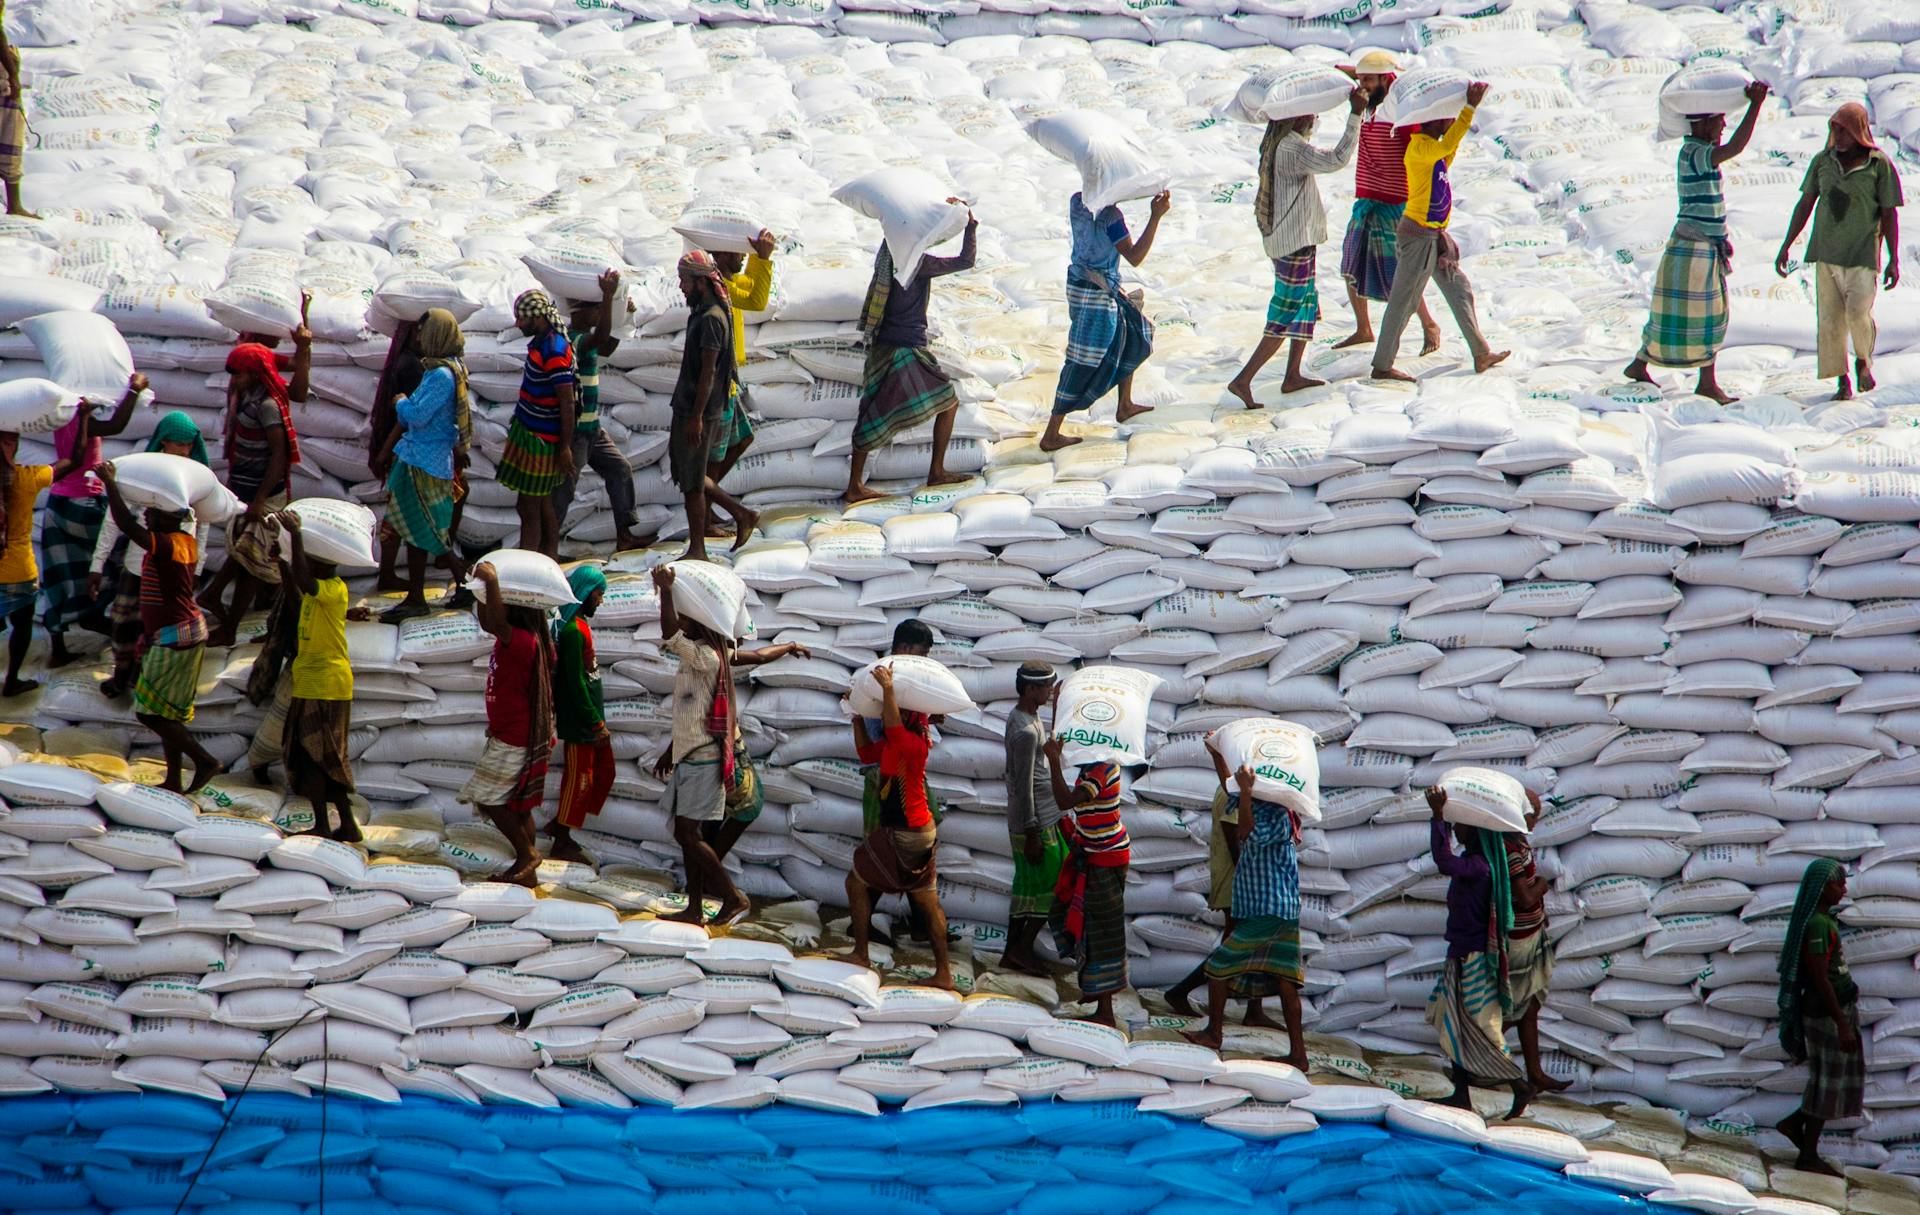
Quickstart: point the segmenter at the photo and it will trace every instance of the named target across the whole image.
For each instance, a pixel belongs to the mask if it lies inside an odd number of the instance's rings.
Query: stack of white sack
[[[1732,16],[1586,4],[1584,34],[1551,6],[1366,29],[1415,41],[1425,61],[1495,83],[1454,173],[1457,233],[1490,330],[1519,353],[1500,374],[1400,389],[1348,379],[1261,413],[1215,411],[1223,374],[1254,344],[1270,287],[1249,212],[1257,128],[1211,120],[1254,69],[1290,61],[1275,48],[970,38],[948,49],[880,45],[804,29],[575,23],[216,25],[164,8],[101,27],[123,55],[28,47],[31,219],[0,221],[0,320],[89,307],[114,320],[164,406],[194,413],[219,459],[227,331],[205,300],[247,284],[235,251],[292,249],[318,337],[293,495],[379,502],[361,436],[392,320],[442,305],[464,316],[479,439],[464,539],[491,548],[515,530],[512,498],[491,480],[523,357],[510,315],[531,252],[616,238],[634,308],[601,378],[607,429],[635,461],[646,529],[679,514],[661,469],[680,329],[671,227],[702,197],[742,200],[781,237],[773,302],[750,326],[745,378],[763,426],[730,480],[765,512],[763,533],[733,558],[761,642],[803,641],[814,654],[758,669],[742,707],[768,806],[729,859],[749,894],[836,904],[862,819],[842,697],[907,614],[924,618],[977,710],[948,716],[929,776],[943,807],[942,898],[987,943],[1004,922],[1012,875],[1001,735],[1021,660],[1122,665],[1155,674],[1148,771],[1131,786],[1133,980],[1163,986],[1189,971],[1218,936],[1205,863],[1214,780],[1201,737],[1240,718],[1283,716],[1321,735],[1321,815],[1303,850],[1310,1025],[1384,1050],[1431,1050],[1423,1009],[1442,956],[1443,884],[1430,868],[1422,786],[1458,763],[1504,770],[1548,798],[1539,841],[1562,962],[1543,1027],[1550,1067],[1585,1097],[1639,1096],[1758,1133],[1793,1106],[1803,1078],[1772,1040],[1772,965],[1793,881],[1815,854],[1854,862],[1853,956],[1871,1043],[1867,1122],[1829,1155],[1913,1172],[1920,1113],[1906,1075],[1920,1061],[1918,689],[1915,364],[1905,291],[1881,299],[1882,389],[1841,405],[1811,373],[1811,309],[1782,308],[1764,262],[1824,127],[1824,84],[1771,101],[1754,148],[1726,174],[1740,259],[1723,383],[1746,398],[1730,408],[1618,381],[1645,315],[1647,271],[1671,220],[1673,144],[1653,144],[1659,86],[1685,58],[1732,54],[1769,80],[1768,54],[1817,27],[1789,19],[1761,47]],[[1110,112],[1175,174],[1175,207],[1142,274],[1159,344],[1137,387],[1152,415],[1049,457],[1030,437],[1049,407],[1064,336],[1065,201],[1080,179],[1025,133],[1021,119],[1068,106]],[[839,510],[862,361],[855,324],[880,230],[830,199],[833,188],[908,150],[981,216],[979,267],[935,285],[936,346],[966,401],[949,467],[985,475],[943,490],[916,489],[929,453],[917,434],[876,453],[872,473],[899,496]],[[377,847],[481,877],[506,864],[506,844],[453,798],[480,747],[488,637],[451,613],[392,627],[353,625],[356,772]],[[605,864],[658,870],[678,862],[650,766],[665,741],[673,661],[660,653],[649,569],[669,547],[616,558],[596,631],[620,771],[608,809],[579,836]],[[149,741],[79,668],[11,707],[61,746],[68,725],[119,756]],[[4,824],[6,907],[100,874],[66,831],[17,812]],[[259,714],[242,696],[252,649],[210,656],[194,729],[223,760],[241,761]],[[1309,64],[1345,61],[1353,27],[1233,16]],[[614,534],[597,477],[586,473],[568,531],[570,552],[606,548]],[[301,826],[307,809],[229,778],[202,804]],[[631,912],[661,893],[617,868],[584,893]],[[29,338],[0,333],[0,379],[45,377]],[[1314,349],[1317,373],[1353,377],[1368,354]],[[1330,249],[1321,286],[1329,333],[1345,320]],[[1337,230],[1351,181],[1323,179]],[[48,459],[46,435],[26,434],[22,461]],[[145,441],[143,410],[110,455]],[[611,113],[622,144],[579,118]]]

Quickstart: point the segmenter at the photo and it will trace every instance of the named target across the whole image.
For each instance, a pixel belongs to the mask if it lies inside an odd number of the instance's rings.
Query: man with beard
[[[1379,114],[1392,86],[1399,66],[1390,53],[1378,49],[1367,52],[1349,71],[1366,95],[1356,166],[1356,195],[1343,241],[1341,269],[1356,322],[1356,333],[1335,344],[1336,350],[1375,342],[1367,300],[1386,302],[1397,264],[1396,228],[1404,212],[1408,194],[1404,158],[1411,131],[1399,131]],[[1422,355],[1434,354],[1440,346],[1440,329],[1423,298],[1416,307],[1423,334]]]

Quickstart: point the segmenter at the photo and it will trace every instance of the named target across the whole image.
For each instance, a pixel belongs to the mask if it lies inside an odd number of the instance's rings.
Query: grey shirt
[[[1010,833],[1020,835],[1029,830],[1044,830],[1058,823],[1063,814],[1054,799],[1050,772],[1042,753],[1045,734],[1037,716],[1016,708],[1009,715],[1005,738],[1008,797],[1007,819]]]

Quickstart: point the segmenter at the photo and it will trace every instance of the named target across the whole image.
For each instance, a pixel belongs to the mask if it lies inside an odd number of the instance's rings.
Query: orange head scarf
[[[1849,102],[1839,108],[1830,118],[1830,127],[1844,131],[1858,144],[1868,150],[1876,150],[1877,146],[1870,130],[1868,113],[1864,105],[1857,102]]]

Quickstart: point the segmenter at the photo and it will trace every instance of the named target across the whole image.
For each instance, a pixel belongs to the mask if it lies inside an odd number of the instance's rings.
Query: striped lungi
[[[1726,282],[1727,259],[1721,242],[1691,238],[1675,233],[1669,240],[1657,270],[1639,358],[1652,365],[1671,368],[1694,368],[1712,364],[1727,337],[1729,312]]]
[[[86,592],[93,550],[107,510],[104,497],[67,497],[51,494],[47,500],[41,536],[42,560],[41,580],[47,603],[43,624],[50,633],[61,633],[91,613],[96,605]]]
[[[458,793],[456,800],[479,807],[503,807],[510,812],[531,813],[543,802],[550,747],[535,749],[507,744],[489,735],[486,739],[483,751],[468,781]]]
[[[11,103],[0,107],[0,181],[17,185],[22,179],[26,146],[28,139],[28,126],[24,111],[16,96]]]
[[[1464,958],[1450,957],[1428,1000],[1426,1019],[1436,1030],[1441,1048],[1449,1059],[1473,1078],[1494,1083],[1509,1083],[1524,1079],[1524,1073],[1507,1052],[1497,957],[1483,951]]]
[[[864,452],[883,446],[896,434],[957,406],[958,400],[950,379],[927,349],[892,345],[875,341],[868,345],[858,414],[853,435],[853,449]]]
[[[450,549],[449,534],[454,504],[453,481],[435,477],[423,470],[402,461],[396,461],[388,479],[389,507],[386,520],[405,544],[432,557],[446,553]]]
[[[1014,868],[1009,916],[1014,919],[1046,919],[1051,912],[1062,866],[1068,854],[1068,843],[1056,823],[1041,830],[1042,858],[1037,864],[1029,860],[1026,853],[1024,832],[1011,833]]]
[[[1079,865],[1076,894],[1070,899],[1061,897],[1058,889],[1049,922],[1063,956],[1073,956],[1079,965],[1078,984],[1082,997],[1095,997],[1123,990],[1128,983],[1124,900],[1127,866],[1092,866],[1072,857],[1063,868],[1062,887],[1068,886],[1067,870]],[[1081,932],[1076,940],[1069,929],[1077,910]]]
[[[1397,264],[1397,227],[1405,209],[1405,204],[1357,198],[1353,205],[1342,244],[1341,273],[1348,286],[1364,298],[1382,302],[1388,300]]]
[[[1809,1117],[1826,1121],[1858,1117],[1862,1113],[1866,1072],[1864,1049],[1844,1050],[1839,1045],[1838,1026],[1832,1018],[1803,1015],[1802,1020],[1809,1074],[1800,1109]],[[1843,1010],[1856,1036],[1860,1033],[1857,1004],[1848,1004]]]
[[[497,466],[496,479],[500,486],[518,494],[534,497],[547,497],[564,481],[559,464],[559,448],[555,441],[535,434],[516,416],[510,423],[504,452]]]
[[[1275,280],[1264,330],[1266,336],[1305,341],[1312,338],[1320,312],[1316,281],[1317,249],[1309,244],[1284,257],[1273,259]]]
[[[37,601],[40,587],[37,579],[19,583],[0,584],[0,619],[8,618],[23,609],[31,609]]]
[[[1154,327],[1135,304],[1112,284],[1098,285],[1081,271],[1070,268],[1065,290],[1070,320],[1069,336],[1052,412],[1058,416],[1089,408],[1143,364],[1151,355]]]
[[[1227,982],[1230,993],[1237,998],[1256,999],[1277,994],[1283,984],[1300,985],[1303,975],[1298,921],[1275,916],[1257,916],[1238,922],[1209,956],[1205,964],[1206,978]]]
[[[159,644],[148,645],[142,660],[134,693],[135,713],[189,724],[193,719],[205,645],[197,644],[178,648]]]
[[[334,789],[354,790],[354,785],[348,753],[352,704],[351,700],[325,700],[291,697],[287,707],[283,732],[285,765],[289,787],[298,792],[317,776]]]
[[[936,829],[930,825],[921,830],[897,829],[882,825],[872,831],[853,854],[852,871],[876,894],[907,894],[934,889],[937,879],[935,852],[937,841]]]
[[[246,573],[264,585],[279,586],[280,576],[277,554],[277,529],[267,525],[267,518],[288,506],[288,495],[282,493],[268,497],[262,517],[250,519],[246,514],[237,515],[228,524],[226,547],[230,560],[237,561]]]
[[[716,464],[723,462],[729,454],[735,452],[750,440],[754,433],[753,423],[748,415],[746,396],[743,388],[736,382],[731,388],[717,428],[706,436],[710,441],[709,462]]]
[[[285,759],[286,728],[292,701],[292,681],[290,666],[280,672],[274,688],[274,694],[262,716],[247,753],[247,765],[254,769],[264,769]]]
[[[1509,937],[1507,948],[1507,972],[1505,982],[1505,1002],[1516,1016],[1523,1014],[1535,1000],[1543,1001],[1550,985],[1553,972],[1553,953],[1543,924],[1540,929],[1524,937]]]

